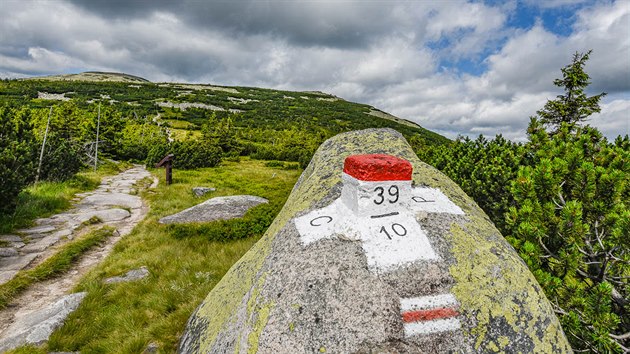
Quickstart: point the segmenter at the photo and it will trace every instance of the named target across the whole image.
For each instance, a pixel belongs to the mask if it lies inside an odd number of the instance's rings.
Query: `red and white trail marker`
[[[369,270],[377,274],[392,271],[420,260],[427,261],[439,261],[440,257],[433,249],[425,232],[416,220],[415,214],[420,211],[464,215],[463,211],[438,189],[425,187],[412,188],[412,165],[407,161],[391,155],[373,154],[375,155],[354,155],[346,158],[342,178],[343,186],[340,198],[324,208],[316,210],[295,219],[295,224],[304,245],[340,235],[360,241],[366,256]],[[401,317],[406,337],[458,330],[461,326],[459,320],[458,303],[453,294],[443,294],[401,299]]]
[[[439,189],[424,187],[413,188],[411,184],[413,167],[409,162],[395,156],[379,154],[355,155],[346,158],[342,178],[343,185],[341,197],[326,207],[311,212],[294,220],[302,241],[305,245],[340,234],[361,241],[367,258],[369,269],[375,273],[387,272],[420,260],[438,260],[439,256],[434,251],[425,233],[415,219],[415,214],[420,211],[464,215],[463,211],[446,197]]]
[[[461,326],[459,319],[457,317],[459,313],[458,309],[459,305],[454,295],[448,293],[436,295],[401,299],[401,313],[405,335],[406,337],[441,332],[458,330]]]

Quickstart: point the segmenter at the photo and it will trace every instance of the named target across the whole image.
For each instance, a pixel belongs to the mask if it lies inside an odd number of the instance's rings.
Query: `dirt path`
[[[18,254],[13,257],[0,258],[0,273],[7,281],[21,269],[31,267],[55,253],[55,248],[73,238],[81,235],[93,227],[81,227],[85,221],[95,217],[101,221],[94,227],[111,226],[118,230],[115,236],[108,238],[104,244],[88,251],[81,258],[70,270],[60,277],[37,283],[33,285],[0,312],[0,351],[9,344],[22,342],[16,338],[27,337],[28,328],[22,328],[24,321],[64,298],[81,277],[89,271],[110,253],[116,243],[133,229],[147,214],[148,206],[137,194],[137,183],[146,178],[153,178],[152,188],[158,181],[141,166],[137,166],[112,177],[105,178],[97,190],[77,195],[77,202],[72,210],[37,221],[38,226],[20,231],[22,240],[13,243],[15,249]],[[26,264],[17,270],[15,264]],[[3,279],[0,275],[0,283]]]

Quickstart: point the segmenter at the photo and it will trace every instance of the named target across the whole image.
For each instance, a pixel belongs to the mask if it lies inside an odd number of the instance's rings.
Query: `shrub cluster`
[[[7,211],[13,207],[17,196],[24,187],[34,179],[35,167],[35,140],[29,122],[31,120],[24,116],[30,113],[25,110],[17,112],[6,105],[0,107],[0,201],[0,211]]]
[[[575,54],[573,63],[562,70],[564,78],[554,82],[560,86],[566,85],[564,94],[546,104],[537,117],[532,117],[528,129],[529,142],[522,144],[510,143],[500,136],[492,140],[459,138],[448,149],[419,146],[418,155],[444,172],[455,181],[482,207],[527,264],[551,301],[574,350],[607,353],[626,352],[630,346],[630,208],[630,140],[627,135],[609,143],[596,128],[578,125],[591,113],[599,111],[598,101],[604,94],[588,97],[582,92],[588,83],[588,76],[581,69],[590,52],[585,55]]]

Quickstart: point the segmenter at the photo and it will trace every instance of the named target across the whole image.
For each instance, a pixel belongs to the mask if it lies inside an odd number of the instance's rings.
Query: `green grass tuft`
[[[0,214],[0,234],[10,233],[14,230],[27,227],[32,225],[35,219],[46,217],[61,212],[70,208],[75,194],[92,190],[98,187],[101,180],[104,176],[116,174],[133,166],[128,162],[116,163],[107,161],[94,172],[92,170],[81,172],[69,180],[62,182],[51,182],[45,181],[30,186],[21,192],[17,201],[17,206],[12,214]]]
[[[31,269],[18,272],[15,277],[6,283],[0,285],[0,309],[5,308],[9,302],[35,282],[46,280],[56,276],[68,270],[71,266],[83,253],[112,235],[115,230],[109,226],[93,231],[85,235],[62,246],[60,250],[54,255],[35,267]]]

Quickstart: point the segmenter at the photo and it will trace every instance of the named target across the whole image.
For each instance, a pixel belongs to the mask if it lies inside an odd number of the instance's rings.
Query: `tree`
[[[530,141],[525,148],[534,154],[530,163],[520,168],[511,188],[515,205],[510,207],[505,220],[507,228],[503,233],[528,265],[554,306],[574,350],[607,353],[626,351],[630,340],[630,308],[628,280],[630,273],[630,155],[630,149],[622,144],[609,144],[598,130],[590,127],[578,127],[571,131],[568,124],[563,124],[555,134],[546,133],[538,120],[533,119],[529,128]]]
[[[553,128],[557,131],[562,123],[567,123],[570,130],[574,129],[577,124],[586,120],[591,114],[600,112],[599,100],[607,93],[602,93],[588,97],[584,91],[586,87],[590,84],[590,77],[584,70],[584,66],[592,51],[591,49],[586,53],[582,54],[577,52],[574,54],[572,63],[561,69],[563,78],[554,80],[554,85],[564,88],[564,95],[558,95],[556,99],[547,102],[542,110],[537,111],[537,115],[541,118],[542,123]]]
[[[19,110],[3,104],[0,108],[0,199],[2,202],[0,205],[0,211],[6,211],[10,210],[14,207],[16,198],[19,193],[28,183],[32,182],[34,178],[36,155],[36,144],[29,124],[31,111],[27,108],[23,108]]]
[[[599,110],[598,103],[603,94],[586,98],[584,91],[588,84],[588,75],[581,69],[590,52],[584,55],[576,54],[573,63],[563,69],[564,79],[555,81],[555,85],[564,85],[566,92],[556,100],[548,102],[539,114],[542,119],[532,116],[528,129],[529,141],[523,145],[509,143],[499,136],[489,142],[481,136],[475,141],[466,138],[455,141],[448,148],[432,147],[434,151],[422,152],[428,162],[441,170],[459,184],[483,208],[528,266],[552,303],[573,348],[577,352],[618,353],[630,351],[630,160],[630,138],[620,136],[612,144],[595,128],[576,124]],[[554,126],[554,132],[546,131],[544,124]]]

